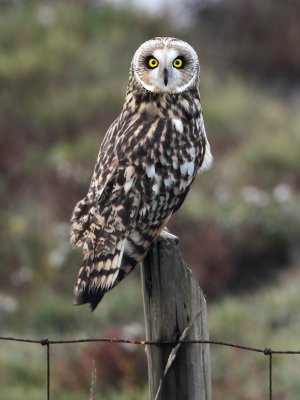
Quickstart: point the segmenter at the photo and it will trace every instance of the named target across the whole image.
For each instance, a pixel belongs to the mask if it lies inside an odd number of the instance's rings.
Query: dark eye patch
[[[181,69],[185,67],[186,65],[186,58],[183,56],[180,56],[176,57],[173,61],[173,66],[178,69]]]
[[[148,69],[153,69],[157,67],[159,63],[157,59],[152,55],[150,55],[145,57],[145,64]]]

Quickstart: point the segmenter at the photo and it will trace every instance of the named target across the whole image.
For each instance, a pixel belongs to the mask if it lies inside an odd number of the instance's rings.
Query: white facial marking
[[[157,92],[180,93],[186,90],[195,84],[198,78],[199,70],[200,69],[197,55],[194,49],[186,42],[172,38],[155,38],[144,43],[138,48],[134,56],[132,64],[135,77],[139,84],[145,89],[151,92]],[[182,55],[187,56],[189,63],[183,70],[173,67],[173,60]],[[145,55],[153,55],[158,61],[159,65],[155,68],[146,70],[144,65]],[[164,69],[168,70],[168,81],[166,85],[164,77]]]

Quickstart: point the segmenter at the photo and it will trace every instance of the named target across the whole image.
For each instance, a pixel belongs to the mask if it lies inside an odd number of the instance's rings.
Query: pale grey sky
[[[189,16],[187,12],[184,0],[103,0],[99,0],[99,3],[103,3],[103,1],[106,3],[124,6],[135,7],[140,8],[145,10],[151,14],[155,14],[166,11],[168,15],[174,18],[180,17],[180,25],[184,25],[189,19]],[[200,2],[203,0],[197,0]],[[98,0],[94,0],[95,2]]]
[[[166,9],[182,8],[184,1],[180,0],[109,0],[106,2],[115,4],[132,6],[139,7],[145,9],[151,13],[155,13],[161,11],[161,10]]]

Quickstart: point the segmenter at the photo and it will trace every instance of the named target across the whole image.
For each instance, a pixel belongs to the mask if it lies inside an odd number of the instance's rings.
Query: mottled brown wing
[[[103,295],[125,277],[146,254],[150,246],[173,211],[179,208],[188,190],[203,159],[203,148],[196,121],[192,119],[181,122],[159,117],[146,117],[142,114],[127,120],[118,120],[108,132],[101,147],[90,188],[86,198],[79,202],[75,208],[72,220],[73,225],[72,238],[75,244],[83,247],[84,258],[75,289],[75,304],[90,302],[93,309],[97,306]]]
[[[158,121],[145,121],[142,117],[122,124],[117,120],[107,133],[101,147],[89,191],[86,197],[77,204],[73,213],[71,239],[73,244],[83,247],[84,253],[84,260],[78,276],[77,284],[75,288],[75,301],[77,305],[86,302],[93,304],[98,303],[106,291],[112,288],[119,272],[126,243],[126,238],[131,230],[135,228],[141,198],[139,192],[146,171],[140,166],[145,162],[152,162],[153,153],[142,150],[145,144],[145,139],[149,133],[158,125]],[[148,156],[147,161],[143,159],[142,153]],[[146,191],[151,193],[151,187]]]

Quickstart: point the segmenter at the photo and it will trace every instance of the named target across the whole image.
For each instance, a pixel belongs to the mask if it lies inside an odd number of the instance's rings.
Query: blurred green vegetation
[[[221,337],[228,342],[262,348],[268,348],[286,350],[299,349],[299,331],[300,327],[299,308],[300,299],[299,288],[300,281],[299,268],[294,268],[284,273],[281,277],[281,281],[271,288],[248,294],[239,297],[227,296],[220,303],[209,306],[209,323],[211,337]],[[212,360],[212,372],[214,393],[215,399],[233,400],[244,399],[260,399],[268,397],[268,357],[262,354],[215,346],[211,346]],[[299,374],[300,361],[297,356],[278,355],[273,357],[273,395],[275,399],[298,399],[300,391]]]
[[[253,34],[248,25],[240,48],[231,32],[242,28],[234,23],[237,13],[246,9],[231,0],[230,7],[215,5],[194,14],[195,23],[181,29],[172,27],[172,21],[126,9],[114,9],[108,6],[94,7],[73,2],[38,3],[32,2],[0,6],[0,187],[1,209],[0,332],[4,335],[32,337],[70,338],[110,336],[143,337],[143,315],[138,270],[134,273],[104,299],[99,309],[93,315],[84,307],[72,306],[72,292],[82,254],[71,249],[69,242],[69,220],[74,204],[86,194],[100,143],[107,128],[119,112],[124,98],[130,62],[135,49],[145,40],[158,35],[177,36],[190,42],[198,52],[202,66],[201,93],[207,132],[215,159],[213,168],[198,178],[183,207],[171,222],[170,227],[180,238],[185,261],[191,266],[208,298],[211,337],[255,346],[281,348],[297,348],[299,334],[299,247],[300,223],[299,200],[300,168],[299,156],[300,140],[299,102],[295,72],[282,80],[284,69],[276,56],[262,64],[252,65],[251,74],[240,60],[247,49],[245,42],[248,33],[252,49]],[[142,349],[131,350],[123,346],[60,346],[52,349],[52,395],[61,400],[88,397],[93,358],[97,367],[97,395],[108,400],[147,399],[145,359]],[[264,356],[213,347],[212,352],[214,398],[258,400],[267,395],[267,360]],[[2,398],[16,400],[25,393],[31,399],[41,398],[45,392],[45,349],[34,345],[0,343],[0,382]],[[300,392],[297,369],[299,362],[296,358],[276,357],[273,365],[276,380],[275,399],[298,399]],[[251,0],[261,30],[261,15],[274,9],[257,7],[257,0]],[[286,13],[280,14],[275,6],[276,19],[282,17],[282,26],[288,26]],[[214,15],[218,15],[219,32],[213,37]],[[231,51],[223,57],[227,45],[220,38],[223,31]],[[294,71],[295,60],[291,55],[287,64]],[[269,40],[277,40],[272,27]],[[263,81],[269,67],[273,71]],[[224,20],[231,21],[230,30]],[[285,41],[277,49],[282,52]]]

